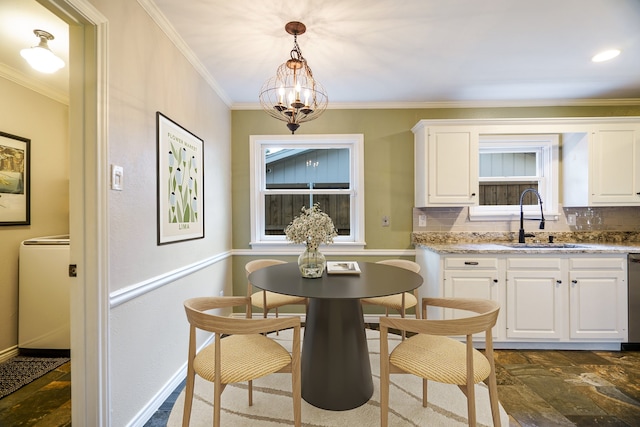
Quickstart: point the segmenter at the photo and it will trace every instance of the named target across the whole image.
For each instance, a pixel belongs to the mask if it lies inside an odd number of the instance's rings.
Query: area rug
[[[34,357],[16,356],[0,364],[0,399],[12,393],[22,387],[69,361],[69,358],[50,358]]]
[[[422,381],[413,375],[391,374],[389,426],[467,426],[467,409],[465,396],[457,386],[429,382],[428,408],[422,408]],[[290,374],[273,374],[253,382],[254,395],[253,406],[248,406],[247,383],[231,384],[226,387],[221,398],[221,426],[268,426],[293,425],[293,415]],[[369,402],[358,408],[346,411],[330,411],[319,409],[302,400],[302,425],[316,427],[347,426],[380,426],[379,391],[379,331],[367,330],[367,340],[374,383],[374,393]],[[196,376],[196,381],[190,426],[211,426],[213,417],[213,384]],[[491,426],[492,422],[487,387],[482,383],[476,386],[478,426]],[[168,420],[167,427],[181,427],[185,393],[184,389],[176,401]],[[291,349],[291,334],[281,332],[279,336],[269,335]],[[500,405],[502,425],[509,426],[508,415]],[[391,349],[400,342],[400,337],[393,336],[390,340]]]

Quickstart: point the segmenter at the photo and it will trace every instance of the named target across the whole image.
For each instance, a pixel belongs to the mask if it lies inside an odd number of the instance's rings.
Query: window
[[[542,198],[544,214],[551,219],[558,214],[558,164],[559,140],[558,135],[481,135],[479,143],[479,205],[470,208],[470,219],[475,220],[491,220],[520,214],[520,196],[526,188],[535,188]],[[526,217],[540,217],[540,209],[537,196],[532,192],[528,192],[523,199],[523,211]]]
[[[348,245],[358,248],[364,247],[364,200],[363,135],[358,135],[250,136],[251,150],[251,220],[252,226],[251,247],[283,249],[283,245],[292,245],[285,239],[284,230],[303,207],[309,207],[316,203],[331,217],[338,232],[333,245],[338,247]]]

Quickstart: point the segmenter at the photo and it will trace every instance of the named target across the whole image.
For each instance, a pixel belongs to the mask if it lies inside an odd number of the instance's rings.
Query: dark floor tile
[[[607,415],[595,402],[585,395],[576,392],[576,387],[567,383],[560,377],[549,375],[544,376],[534,375],[522,375],[517,378],[531,389],[535,393],[564,415]]]
[[[569,360],[574,364],[579,365],[610,365],[616,363],[611,360],[600,356],[592,351],[558,351],[558,353],[565,357]]]
[[[518,350],[494,350],[494,357],[496,364],[503,365],[507,365],[530,364],[531,362],[526,356],[525,352]]]
[[[573,426],[573,424],[556,409],[526,386],[522,385],[518,386],[498,386],[499,399],[505,410],[521,427],[546,426]]]
[[[144,427],[166,427],[169,416],[171,411],[158,411],[145,423]]]
[[[640,403],[629,398],[615,387],[579,387],[575,388],[575,393],[580,393],[588,397],[592,400],[609,415],[631,426],[636,426],[640,425]]]
[[[496,379],[498,385],[522,385],[522,383],[518,380],[516,376],[512,375],[507,369],[500,365],[496,365]]]
[[[565,356],[562,352],[556,351],[542,351],[526,351],[525,353],[526,357],[530,360],[532,364],[536,364],[547,367],[568,366],[575,364],[571,359]]]
[[[612,416],[568,416],[567,418],[571,421],[578,427],[606,426],[630,427],[628,426],[630,425]],[[635,427],[639,424],[634,424]]]
[[[550,370],[534,364],[521,364],[519,365],[502,365],[511,375],[515,377],[527,376],[552,377],[556,377]]]
[[[71,398],[71,387],[69,382],[61,382],[55,381],[46,385],[40,389],[21,400],[13,406],[0,412],[0,426],[7,426],[17,427],[26,426],[32,426],[39,422],[44,420],[49,414],[53,413],[64,405],[69,403]]]
[[[27,384],[15,392],[6,396],[0,400],[0,416],[2,415],[3,411],[8,410],[39,391],[53,381],[58,381],[68,375],[65,371],[58,368]],[[0,426],[4,426],[0,422]]]
[[[71,401],[69,401],[64,404],[50,413],[33,425],[33,427],[71,427]]]

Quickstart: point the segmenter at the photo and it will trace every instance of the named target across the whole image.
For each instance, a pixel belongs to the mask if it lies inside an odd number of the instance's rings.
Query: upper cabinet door
[[[593,133],[593,137],[591,145],[591,160],[592,172],[590,176],[592,187],[591,201],[593,205],[640,205],[640,133],[639,126],[623,128],[619,127],[600,129]]]
[[[435,127],[421,128],[416,134],[415,142],[416,146],[416,163],[415,167],[416,177],[416,206],[466,206],[478,204],[478,152],[479,135],[476,129],[471,127]]]

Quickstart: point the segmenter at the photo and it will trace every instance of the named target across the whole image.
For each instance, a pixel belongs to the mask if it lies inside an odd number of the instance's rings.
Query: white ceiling
[[[421,104],[530,105],[571,103],[586,100],[624,99],[633,102],[640,100],[640,0],[374,0],[138,0],[148,9],[163,14],[173,28],[165,28],[166,33],[179,39],[204,66],[224,99],[234,108],[256,107],[258,93],[262,85],[288,57],[294,39],[284,31],[287,21],[298,20],[307,25],[307,33],[298,37],[299,45],[315,76],[327,89],[330,106],[416,106]],[[0,0],[0,64],[30,76],[34,75],[19,55],[19,49],[38,43],[32,29],[39,28],[52,32],[57,37],[49,46],[66,61],[67,31],[65,25],[32,0]],[[591,63],[590,57],[608,47],[622,49],[619,58],[603,63]],[[66,70],[48,79],[46,83],[66,90]]]

